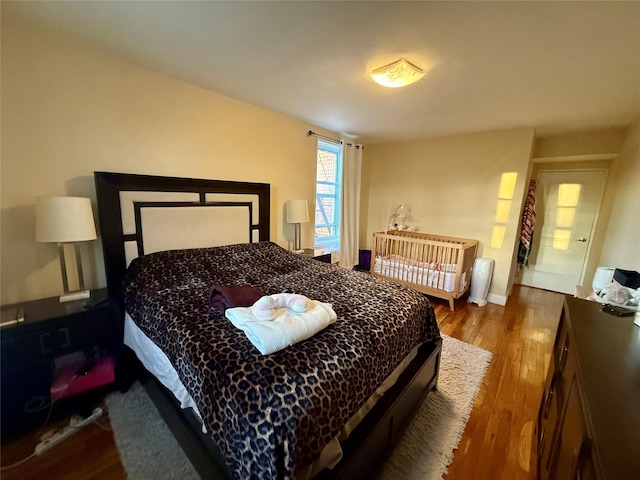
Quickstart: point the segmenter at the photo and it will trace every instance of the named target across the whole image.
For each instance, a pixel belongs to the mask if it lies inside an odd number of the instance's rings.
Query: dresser
[[[589,479],[609,479],[613,480],[640,479],[640,327],[634,325],[634,316],[619,317],[603,312],[600,304],[572,297],[565,298],[539,411],[537,432],[538,460],[538,480]]]

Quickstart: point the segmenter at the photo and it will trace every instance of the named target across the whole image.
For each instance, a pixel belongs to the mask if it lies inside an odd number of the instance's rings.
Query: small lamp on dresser
[[[290,200],[286,202],[286,222],[295,225],[294,251],[298,251],[301,250],[300,241],[300,223],[305,223],[309,222],[308,204],[306,200]]]
[[[54,242],[58,244],[59,257],[62,276],[64,293],[60,297],[60,302],[82,299],[90,297],[90,291],[85,289],[83,275],[82,264],[78,242],[95,240],[97,237],[91,204],[89,198],[77,197],[55,196],[57,197],[40,197],[36,199],[36,242]],[[65,256],[65,243],[73,243],[76,263],[79,290],[70,291]]]

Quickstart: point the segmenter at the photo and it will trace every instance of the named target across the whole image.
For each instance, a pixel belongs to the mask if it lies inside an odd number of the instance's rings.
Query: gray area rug
[[[175,438],[166,425],[140,382],[135,382],[131,388],[124,394],[117,392],[108,395],[105,400],[115,440],[125,470],[130,480],[196,480],[200,478]]]
[[[379,480],[439,480],[445,474],[462,435],[491,358],[491,353],[477,347],[443,335],[443,350],[437,391],[430,393],[427,401],[423,404],[378,476]],[[141,385],[137,383],[125,394],[113,393],[105,399],[121,460],[129,478],[133,480],[195,479],[199,478],[185,455]]]

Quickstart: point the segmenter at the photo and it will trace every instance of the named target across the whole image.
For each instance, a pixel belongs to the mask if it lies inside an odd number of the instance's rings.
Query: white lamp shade
[[[304,223],[309,222],[309,218],[308,205],[307,200],[291,200],[286,203],[286,219],[287,223]]]
[[[38,197],[36,201],[36,242],[55,242],[62,243],[95,240],[97,237],[90,199],[81,197]]]

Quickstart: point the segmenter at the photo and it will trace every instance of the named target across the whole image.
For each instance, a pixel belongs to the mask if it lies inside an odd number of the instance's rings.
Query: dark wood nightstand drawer
[[[41,330],[37,329],[32,331],[22,332],[21,331],[10,334],[3,334],[2,343],[2,364],[4,369],[15,368],[29,364],[41,362],[43,355],[45,358],[51,355],[63,354],[71,347],[71,339],[68,326],[54,329]]]
[[[298,253],[303,256],[326,263],[331,263],[331,252],[326,252],[322,250],[318,249],[307,248],[297,252]]]
[[[26,321],[22,324],[2,330],[2,346],[1,355],[3,368],[10,368],[39,362],[72,352],[95,346],[106,347],[122,341],[122,330],[117,312],[112,305],[97,309],[90,309],[63,317],[53,318],[46,321],[30,322]]]
[[[326,263],[331,263],[331,253],[324,253],[326,254],[317,255],[312,257],[313,259]]]

